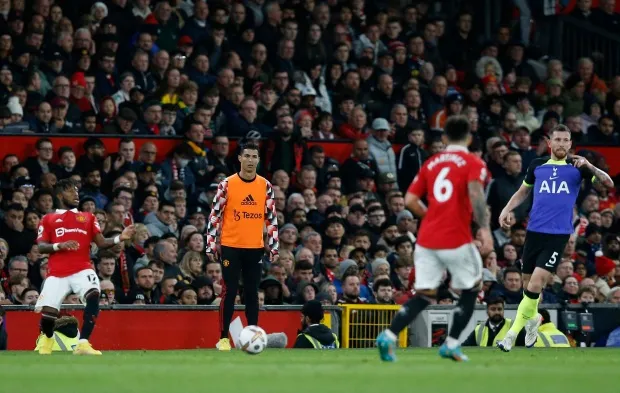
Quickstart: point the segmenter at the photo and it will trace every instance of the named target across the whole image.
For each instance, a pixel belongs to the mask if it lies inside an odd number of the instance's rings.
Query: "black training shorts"
[[[531,231],[527,231],[525,241],[522,258],[522,274],[532,274],[536,267],[544,269],[554,274],[557,266],[561,261],[562,256],[570,235],[560,234],[549,234]]]

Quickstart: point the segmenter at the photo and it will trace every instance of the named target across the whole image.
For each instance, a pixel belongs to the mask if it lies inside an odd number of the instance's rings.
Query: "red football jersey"
[[[417,238],[417,244],[429,249],[454,249],[473,241],[471,230],[472,214],[472,208],[468,192],[468,183],[472,181],[478,181],[484,185],[487,174],[486,164],[478,157],[468,152],[467,148],[459,146],[449,145],[445,151],[433,156],[427,160],[407,191],[421,198],[427,195],[428,210],[421,224]]]
[[[56,210],[55,212],[46,214],[41,221],[38,230],[37,242],[56,243],[62,243],[73,240],[79,243],[79,249],[75,251],[58,251],[51,254],[48,261],[49,276],[60,277],[66,277],[79,272],[83,270],[92,268],[90,261],[90,255],[91,243],[96,235],[102,232],[96,218],[92,213],[84,212],[79,212],[75,210]]]

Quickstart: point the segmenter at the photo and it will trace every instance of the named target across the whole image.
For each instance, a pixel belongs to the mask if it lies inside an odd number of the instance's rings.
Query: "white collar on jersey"
[[[447,145],[445,149],[446,152],[469,152],[468,148],[464,146],[458,145]]]
[[[66,211],[67,213],[67,210],[61,209],[56,209],[56,213],[61,214],[65,213]],[[69,210],[74,213],[78,213],[78,210],[74,208],[74,209]]]

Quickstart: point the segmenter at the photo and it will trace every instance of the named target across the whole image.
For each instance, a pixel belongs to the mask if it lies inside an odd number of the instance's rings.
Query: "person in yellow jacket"
[[[79,329],[78,320],[74,317],[64,316],[56,320],[54,327],[54,342],[52,351],[70,351],[72,352],[77,345],[79,340]],[[41,334],[37,339],[36,344],[35,351],[39,350]]]
[[[316,349],[337,349],[341,347],[337,335],[333,333],[329,327],[320,323],[323,319],[324,313],[322,305],[318,300],[310,300],[302,307],[302,329],[299,333],[293,347],[295,348]]]
[[[505,303],[502,297],[497,297],[486,300],[487,306],[487,314],[488,318],[484,323],[478,324],[473,331],[462,344],[464,346],[479,346],[481,347],[494,346],[495,340],[502,340],[512,325],[512,320],[504,317],[504,309]],[[517,338],[517,344],[524,345],[524,334],[520,334]]]
[[[552,322],[548,311],[544,309],[539,309],[539,314],[541,318],[541,324],[538,330],[538,337],[533,347],[571,347],[569,340],[566,335],[559,330]]]

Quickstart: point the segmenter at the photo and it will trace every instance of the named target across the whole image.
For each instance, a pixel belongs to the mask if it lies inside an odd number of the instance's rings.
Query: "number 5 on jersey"
[[[453,193],[454,188],[452,183],[447,177],[450,171],[450,167],[444,167],[438,174],[435,180],[433,187],[433,196],[437,202],[442,203],[447,202],[451,197]]]
[[[545,266],[552,268],[554,267],[557,261],[558,252],[553,252],[553,253],[550,258],[548,262],[547,262]]]

